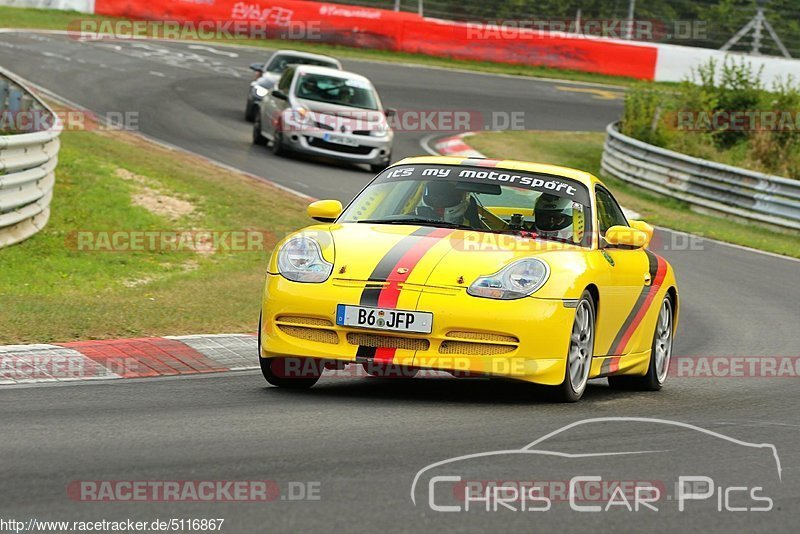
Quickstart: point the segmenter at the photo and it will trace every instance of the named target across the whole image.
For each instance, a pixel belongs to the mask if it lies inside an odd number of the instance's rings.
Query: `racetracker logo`
[[[253,230],[234,231],[230,230],[183,230],[149,231],[120,230],[118,231],[73,231],[66,237],[66,244],[69,249],[81,252],[184,252],[204,254],[211,254],[219,252],[262,252],[270,250],[274,242],[273,235],[267,231]]]
[[[321,483],[296,481],[280,482],[272,480],[77,480],[69,483],[67,487],[67,495],[72,501],[91,502],[257,502],[261,503],[279,501],[320,501]]]
[[[749,378],[800,378],[800,357],[776,356],[682,356],[673,358],[670,363],[670,376],[685,378],[730,378],[734,379]]]
[[[27,110],[0,110],[0,132],[25,133],[39,132],[51,129],[58,131],[115,131],[119,130],[134,131],[139,131],[139,113],[134,111],[112,111],[100,114],[84,110],[78,110],[62,109],[51,112],[45,109],[31,109]]]
[[[97,19],[75,19],[66,26],[69,39],[81,41],[162,39],[171,40],[191,40],[195,41],[256,39],[319,40],[321,36],[320,21],[291,21],[291,11],[277,8],[265,8],[266,16],[262,11],[261,18],[252,17],[247,13],[235,13],[230,20],[173,21],[169,20]]]
[[[711,111],[703,110],[696,111],[688,110],[673,112],[665,116],[666,124],[679,131],[706,132],[800,132],[800,111],[795,109],[785,110],[743,110],[739,111],[723,110],[715,110]]]
[[[663,21],[655,19],[582,19],[578,17],[573,19],[540,19],[518,20],[504,19],[485,22],[467,22],[467,39],[492,41],[503,40],[525,40],[548,39],[557,33],[560,37],[629,39],[645,41],[703,40],[707,38],[707,23],[703,20],[691,20]]]

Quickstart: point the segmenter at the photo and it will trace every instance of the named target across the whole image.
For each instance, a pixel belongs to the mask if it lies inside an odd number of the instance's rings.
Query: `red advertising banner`
[[[524,29],[509,32],[497,27],[424,18],[411,13],[337,4],[291,0],[253,0],[245,1],[223,0],[178,0],[155,2],[148,0],[95,0],[95,10],[97,14],[141,20],[157,20],[200,23],[215,22],[249,23],[269,30],[260,37],[305,40],[362,48],[391,50],[462,59],[544,66],[653,80],[655,74],[657,47],[647,44],[629,44],[615,40]]]

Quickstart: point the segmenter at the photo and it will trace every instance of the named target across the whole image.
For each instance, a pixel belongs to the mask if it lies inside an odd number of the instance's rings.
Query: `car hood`
[[[432,287],[466,288],[479,277],[495,273],[513,261],[524,258],[536,257],[548,262],[551,270],[550,279],[535,296],[546,298],[565,298],[575,280],[586,268],[586,249],[561,243],[510,235],[417,226],[358,223],[346,223],[329,226],[335,260],[333,279],[357,281],[380,281],[399,275],[404,283]]]
[[[370,130],[387,121],[382,111],[378,110],[370,110],[339,105],[324,103],[303,99],[298,99],[299,103],[310,111],[316,120],[330,125],[336,129],[345,126],[347,130]]]

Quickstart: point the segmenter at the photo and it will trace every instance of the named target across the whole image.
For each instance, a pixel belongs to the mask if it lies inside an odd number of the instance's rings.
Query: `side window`
[[[627,220],[618,204],[608,191],[600,187],[596,187],[596,195],[598,218],[600,235],[603,236],[610,227],[617,225],[628,226]]]
[[[291,84],[295,70],[290,68],[285,71],[282,75],[278,83],[278,89],[286,94],[288,94]]]

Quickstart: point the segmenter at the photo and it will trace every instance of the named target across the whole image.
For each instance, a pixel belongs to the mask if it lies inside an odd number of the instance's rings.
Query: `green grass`
[[[345,58],[410,64],[468,70],[489,73],[558,79],[611,85],[628,86],[638,82],[632,78],[598,74],[552,68],[444,58],[425,55],[381,50],[371,50],[305,41],[242,39],[215,40],[216,43],[246,45],[271,49],[288,48],[331,55],[341,58]],[[46,10],[10,7],[0,7],[0,27],[13,28],[30,28],[56,30],[65,30],[78,19],[115,20],[114,18],[68,11]]]
[[[169,151],[125,133],[64,132],[50,222],[37,236],[0,251],[0,344],[218,332],[255,332],[267,257],[274,243],[287,232],[312,222],[304,216],[304,202],[265,183],[220,168],[186,154]],[[266,231],[271,235],[257,251],[218,251],[213,254],[184,251],[143,250],[138,252],[81,250],[76,247],[75,232],[126,231],[167,231],[201,230]],[[119,168],[137,174],[150,192],[147,198],[176,198],[195,206],[192,212],[171,218],[133,201],[146,191],[141,183],[118,176]]]
[[[756,225],[745,224],[736,220],[697,213],[684,202],[660,196],[614,178],[602,177],[622,205],[641,214],[642,218],[652,224],[736,244],[785,255],[800,258],[800,235],[796,232],[775,230]],[[555,164],[584,170],[601,177],[600,164],[605,134],[590,132],[517,132],[483,133],[467,138],[468,144],[490,157],[524,160]]]

